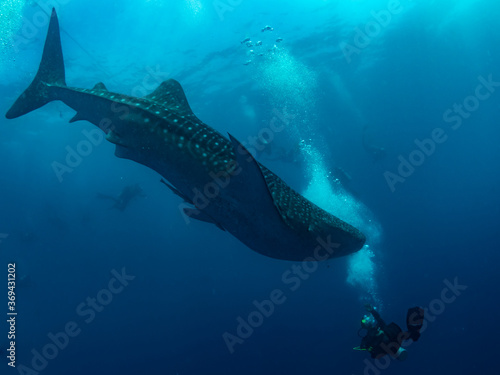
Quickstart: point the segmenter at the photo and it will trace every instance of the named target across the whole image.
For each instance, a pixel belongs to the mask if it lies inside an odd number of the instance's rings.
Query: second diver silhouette
[[[382,159],[386,157],[387,153],[385,148],[375,145],[368,140],[367,133],[368,126],[364,126],[363,128],[362,141],[363,148],[373,157],[374,161],[377,161]]]
[[[109,208],[114,208],[123,211],[125,210],[131,201],[137,197],[144,197],[143,191],[139,184],[135,184],[133,185],[128,185],[124,187],[120,194],[116,197],[99,193],[97,195],[98,198],[111,200],[115,202],[115,204]]]

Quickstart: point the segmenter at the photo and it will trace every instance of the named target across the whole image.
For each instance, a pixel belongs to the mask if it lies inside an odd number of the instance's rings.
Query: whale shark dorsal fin
[[[169,79],[161,83],[159,87],[155,91],[148,95],[143,98],[153,101],[170,109],[179,111],[186,115],[194,115],[189,105],[183,89],[179,82],[173,79]]]
[[[101,82],[98,83],[94,86],[92,90],[95,90],[108,91],[108,90],[105,85]]]

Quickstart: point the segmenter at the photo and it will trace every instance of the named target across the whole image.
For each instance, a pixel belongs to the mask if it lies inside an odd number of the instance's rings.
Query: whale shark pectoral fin
[[[106,137],[105,137],[107,141],[116,145],[119,146],[127,148],[127,146],[123,141],[122,137],[116,132],[112,130],[107,133]]]
[[[162,178],[160,181],[162,183],[171,190],[174,194],[178,196],[186,202],[189,203],[193,204],[193,202],[187,196],[182,193],[177,189],[168,183]]]
[[[115,156],[119,158],[123,158],[128,159],[132,157],[131,155],[131,151],[132,151],[130,148],[124,147],[120,145],[116,144],[115,151]]]
[[[228,133],[230,139],[232,143],[237,165],[242,170],[232,177],[237,185],[239,201],[245,203],[247,209],[259,211],[259,216],[265,215],[267,219],[283,222],[283,219],[276,205],[261,168],[259,164],[251,154],[238,140]]]
[[[184,214],[191,218],[201,221],[209,223],[214,224],[220,229],[225,232],[225,229],[211,217],[207,214],[200,210],[196,208],[183,208],[183,210]]]
[[[223,231],[226,230],[210,216],[199,209],[194,207],[184,207],[182,210],[185,215],[191,218],[201,221],[209,223],[214,224]],[[190,204],[194,205],[191,199],[190,199],[185,195],[177,189],[171,185],[162,178],[160,181],[162,183],[171,190],[174,194],[178,196],[186,202]]]
[[[87,121],[88,119],[81,113],[77,112],[69,121],[69,123],[72,123],[78,121]]]

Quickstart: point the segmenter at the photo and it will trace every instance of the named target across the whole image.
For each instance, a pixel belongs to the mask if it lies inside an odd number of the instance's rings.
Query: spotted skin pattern
[[[75,110],[76,114],[69,122],[88,121],[97,126],[106,134],[106,139],[116,145],[115,155],[138,162],[156,171],[170,183],[163,182],[187,204],[181,211],[190,218],[212,223],[233,235],[254,251],[272,258],[297,261],[306,260],[321,260],[346,255],[359,250],[365,242],[365,236],[357,229],[317,206],[291,188],[273,172],[255,160],[233,136],[227,138],[197,118],[191,109],[181,85],[173,79],[166,80],[152,93],[142,98],[133,97],[108,91],[103,83],[98,83],[91,89],[68,87],[65,81],[65,71],[61,45],[58,20],[54,9],[39,70],[32,83],[5,114],[8,119],[16,118],[43,106],[50,101],[59,100]]]

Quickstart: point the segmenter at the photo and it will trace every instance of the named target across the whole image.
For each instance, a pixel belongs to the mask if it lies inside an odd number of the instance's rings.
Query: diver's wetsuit
[[[378,313],[378,312],[372,309],[370,312],[378,323],[377,326],[368,328],[366,337],[365,335],[362,340],[360,347],[362,349],[368,350],[370,353],[372,358],[380,358],[387,354],[395,356],[400,347],[405,335],[404,335],[402,330],[398,325],[393,322],[387,325]]]
[[[366,350],[370,352],[372,358],[380,358],[387,354],[399,359],[401,354],[398,351],[401,347],[402,342],[408,339],[415,341],[419,340],[421,330],[424,322],[424,310],[419,306],[408,309],[406,320],[408,331],[403,332],[401,328],[393,322],[387,325],[376,310],[368,304],[366,310],[372,314],[377,323],[375,326],[365,327],[367,330],[367,335],[363,338],[360,346],[354,349],[361,350]]]

